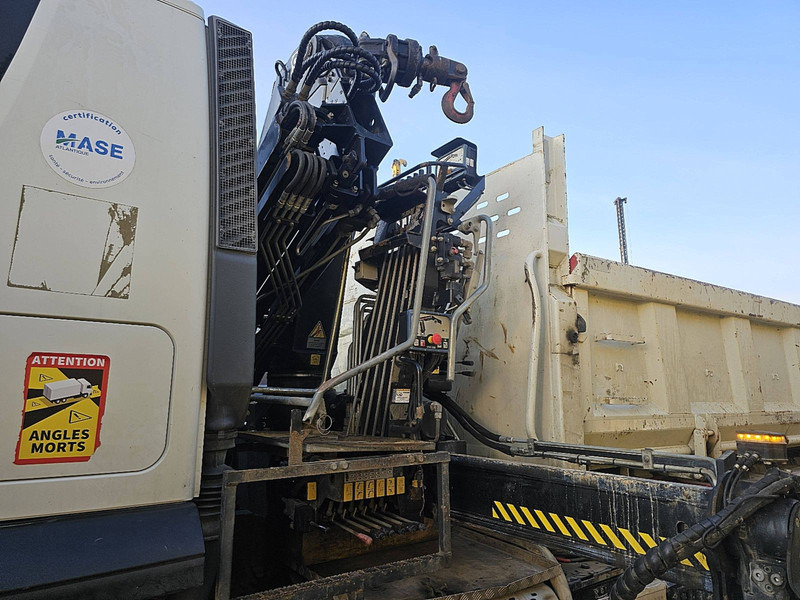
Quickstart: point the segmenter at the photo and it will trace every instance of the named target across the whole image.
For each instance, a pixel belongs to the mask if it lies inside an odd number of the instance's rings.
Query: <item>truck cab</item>
[[[92,577],[128,571],[114,585],[166,592],[202,580],[203,540],[195,498],[198,494],[206,395],[204,372],[208,296],[211,178],[209,60],[205,19],[198,5],[184,0],[103,2],[92,0],[23,0],[3,4],[0,49],[0,133],[15,146],[0,163],[0,261],[4,275],[0,288],[1,374],[4,403],[0,468],[0,521],[14,528],[0,527],[3,549],[0,589],[54,594],[59,597],[89,593]],[[15,447],[30,426],[46,433],[88,425],[99,443],[90,455],[77,462],[68,450],[37,457],[38,462],[15,463]],[[92,419],[69,424],[71,403],[56,394],[54,407],[34,408],[21,391],[27,386],[30,397],[47,396],[46,379],[88,381],[96,376],[105,397],[93,410],[77,410]],[[58,562],[42,570],[32,558],[41,537],[54,555],[71,556],[77,540],[85,553],[74,569]],[[106,370],[54,364],[33,365],[33,356],[108,357]],[[91,393],[81,382],[76,397]]]

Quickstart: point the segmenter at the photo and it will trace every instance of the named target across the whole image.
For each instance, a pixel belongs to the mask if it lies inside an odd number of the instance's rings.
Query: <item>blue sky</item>
[[[389,156],[423,161],[432,149],[458,135],[478,143],[480,172],[487,172],[531,152],[530,131],[543,124],[548,135],[566,134],[571,251],[619,259],[613,199],[628,196],[626,211],[631,263],[798,303],[800,299],[800,1],[730,2],[487,2],[265,2],[249,0],[199,0],[207,15],[217,14],[253,31],[256,56],[257,97],[260,123],[269,101],[276,59],[286,59],[309,25],[332,18],[378,38],[392,33],[437,46],[441,54],[465,62],[476,103],[474,120],[466,126],[451,124],[438,107],[444,87],[432,94],[425,89],[412,100],[399,88],[382,108],[395,143]]]

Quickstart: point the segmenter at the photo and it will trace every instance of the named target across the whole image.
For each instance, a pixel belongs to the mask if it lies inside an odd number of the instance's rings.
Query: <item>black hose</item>
[[[463,428],[480,442],[489,447],[510,456],[518,456],[518,454],[513,452],[510,446],[499,442],[500,436],[484,427],[476,421],[453,400],[448,396],[441,392],[426,393],[426,395],[429,399],[440,403],[449,413],[453,415]]]
[[[734,467],[732,476],[728,478],[722,495],[723,505],[729,504],[732,500],[735,489],[745,472],[750,471],[754,465],[760,461],[760,454],[747,452],[739,457]]]
[[[303,61],[308,45],[312,37],[318,33],[328,30],[334,30],[345,34],[350,40],[354,46],[358,46],[359,41],[354,31],[347,26],[339,22],[333,21],[324,21],[314,25],[305,32],[300,42],[291,75],[291,80],[297,85],[300,81],[303,70],[300,66],[304,66]]]
[[[696,552],[702,547],[713,548],[745,520],[795,486],[795,479],[773,469],[733,501],[718,512],[669,539],[662,542],[634,561],[615,582],[610,594],[611,600],[633,600],[644,590],[646,586],[676,566],[684,559]]]
[[[359,89],[363,89],[370,93],[379,90],[382,83],[380,64],[375,56],[367,50],[357,46],[337,46],[313,56],[303,64],[301,71],[307,75],[300,92],[301,99],[305,99],[309,94],[314,81],[323,73],[334,68],[347,69],[356,72],[349,92]],[[360,73],[368,75],[371,81],[369,86],[364,88]],[[337,59],[344,59],[343,61],[332,60]],[[307,65],[313,61],[311,67]]]
[[[333,69],[351,70],[366,74],[372,81],[372,86],[364,90],[369,93],[377,91],[382,83],[380,76],[371,66],[351,60],[331,59],[324,63],[318,71],[319,75]],[[308,78],[303,86],[311,87],[316,77],[310,79],[310,83]],[[309,77],[313,74],[310,70]]]
[[[456,402],[446,394],[442,392],[427,393],[427,397],[440,403],[450,412],[455,416],[459,416],[469,422],[473,429],[477,430],[481,435],[496,442],[500,442],[502,437],[498,434],[493,432],[479,423],[470,415]]]
[[[743,474],[743,471],[740,467],[730,472],[730,476],[726,480],[722,495],[723,506],[730,504],[732,500],[733,494],[739,480]]]
[[[378,199],[382,201],[389,200],[399,196],[406,196],[414,192],[422,186],[429,176],[424,174],[417,174],[400,180],[387,187],[379,189]]]
[[[318,78],[325,63],[334,58],[342,58],[352,60],[363,59],[373,68],[380,81],[380,64],[377,58],[370,52],[358,46],[335,46],[335,47],[324,51],[315,55],[303,64],[302,71],[308,73],[304,84],[308,85],[312,84],[314,80]],[[306,64],[314,60],[309,69]]]

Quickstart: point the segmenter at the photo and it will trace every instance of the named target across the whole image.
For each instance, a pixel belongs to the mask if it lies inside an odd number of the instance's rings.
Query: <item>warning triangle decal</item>
[[[74,423],[81,422],[86,420],[90,420],[92,417],[88,415],[79,412],[75,410],[70,410],[69,417],[69,423]]]
[[[30,407],[37,407],[43,405],[39,402],[35,401],[31,401]]]
[[[323,327],[321,321],[318,321],[311,333],[310,332],[309,337],[316,338],[320,338],[325,339],[326,335]]]
[[[54,379],[53,378],[49,376],[44,374],[40,374],[38,378],[38,381],[41,382],[51,381]]]

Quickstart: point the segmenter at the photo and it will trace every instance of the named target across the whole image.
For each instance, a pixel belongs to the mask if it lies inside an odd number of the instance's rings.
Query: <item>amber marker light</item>
[[[760,443],[779,444],[788,444],[788,439],[786,435],[767,434],[765,433],[750,433],[740,432],[736,434],[737,441],[742,442]]]

